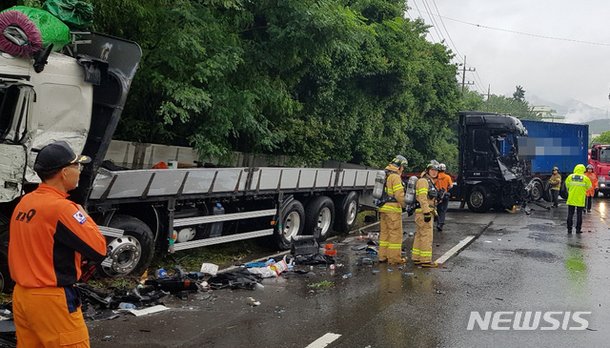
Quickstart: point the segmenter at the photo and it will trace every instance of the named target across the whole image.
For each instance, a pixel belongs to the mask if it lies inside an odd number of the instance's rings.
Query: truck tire
[[[333,230],[333,224],[335,216],[335,209],[333,201],[328,197],[322,195],[311,200],[307,205],[305,212],[306,212],[305,219],[305,234],[314,234],[316,228],[320,228],[320,234],[318,240],[323,241],[327,239],[331,234]]]
[[[124,235],[118,238],[113,239],[108,243],[109,249],[108,254],[112,257],[113,261],[112,267],[102,267],[103,273],[109,276],[123,276],[127,274],[135,274],[140,275],[148,268],[152,260],[154,253],[154,236],[152,230],[144,222],[137,218],[128,215],[116,214],[109,223],[109,227],[111,227],[124,230]]]
[[[276,226],[275,237],[276,235],[277,246],[282,250],[286,250],[290,249],[291,243],[291,237],[303,234],[305,222],[305,211],[302,203],[297,200],[293,200],[286,205],[285,205],[281,212],[281,222]]]
[[[470,191],[467,202],[469,209],[474,212],[478,212],[482,213],[488,211],[491,205],[491,197],[487,188],[481,185],[477,185]]]
[[[337,200],[335,200],[335,219],[334,230],[340,233],[346,233],[350,231],[356,223],[356,219],[359,208],[358,193],[353,191],[343,196],[339,196]]]
[[[540,201],[543,197],[544,194],[543,187],[542,183],[539,181],[535,181],[533,185],[532,186],[530,193],[530,199],[535,202]]]
[[[8,264],[8,251],[9,229],[9,221],[4,215],[0,214],[0,292],[7,293],[11,293],[14,287],[15,283],[10,276]]]

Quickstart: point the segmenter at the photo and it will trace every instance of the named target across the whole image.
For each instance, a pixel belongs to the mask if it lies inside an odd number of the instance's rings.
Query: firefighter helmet
[[[439,162],[435,160],[431,160],[429,164],[427,165],[426,170],[427,171],[431,169],[437,170],[438,172],[439,168]]]
[[[403,156],[401,155],[397,155],[391,162],[391,164],[395,165],[397,167],[401,167],[405,168],[408,164],[408,163],[407,159]]]

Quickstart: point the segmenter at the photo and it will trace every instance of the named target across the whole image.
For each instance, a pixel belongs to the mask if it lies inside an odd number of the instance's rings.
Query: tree
[[[404,19],[405,2],[397,0],[258,0],[90,0],[95,8],[94,30],[139,42],[143,52],[143,57],[115,137],[135,141],[194,146],[202,157],[224,157],[235,151],[289,155],[299,163],[318,165],[321,160],[334,159],[382,167],[397,153],[405,154],[416,171],[434,157],[450,165],[457,156],[457,142],[453,128],[462,103],[455,79],[456,66],[451,63],[452,53],[445,46],[426,41],[427,26],[422,20]]]
[[[591,143],[594,144],[610,144],[610,131],[607,131],[600,134],[600,135],[592,139]]]
[[[524,102],[525,100],[525,91],[522,86],[518,85],[517,84],[515,92],[513,94],[513,98],[515,101]]]

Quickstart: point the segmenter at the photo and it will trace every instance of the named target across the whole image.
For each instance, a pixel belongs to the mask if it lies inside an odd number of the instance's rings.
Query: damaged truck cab
[[[44,146],[56,140],[64,140],[78,153],[86,154],[92,158],[92,162],[86,166],[82,172],[78,188],[71,192],[71,199],[85,206],[97,171],[104,158],[124,106],[127,94],[141,57],[141,49],[136,43],[95,33],[86,33],[69,50],[69,55],[47,51],[34,59],[19,58],[0,51],[0,154],[0,244],[0,291],[10,282],[6,260],[7,254],[9,219],[13,209],[22,195],[35,189],[41,181],[32,169],[37,153]]]
[[[477,212],[485,212],[492,208],[501,209],[509,209],[516,205],[522,204],[529,199],[537,200],[541,197],[543,184],[540,179],[528,177],[526,161],[520,156],[519,147],[520,139],[527,137],[527,131],[519,119],[512,116],[480,112],[461,112],[459,116],[459,170],[457,182],[453,195],[466,202],[470,210]]]

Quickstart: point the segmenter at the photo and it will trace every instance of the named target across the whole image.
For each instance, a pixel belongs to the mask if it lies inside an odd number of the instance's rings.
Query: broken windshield
[[[513,134],[502,134],[494,136],[494,143],[495,149],[499,159],[506,165],[511,166],[515,164],[518,160],[518,150],[516,138]]]
[[[4,83],[0,82],[0,142],[5,143],[22,143],[26,130],[27,113],[32,87],[13,83]]]

